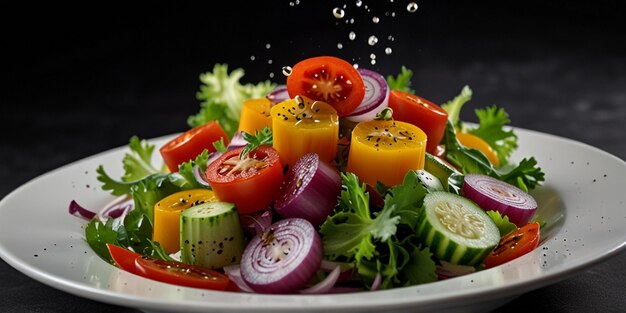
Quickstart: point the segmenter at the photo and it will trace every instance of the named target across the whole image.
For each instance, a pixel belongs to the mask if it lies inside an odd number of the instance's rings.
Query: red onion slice
[[[487,175],[477,174],[469,174],[465,176],[462,191],[463,195],[474,202],[485,211],[497,211],[504,216],[508,216],[509,220],[517,226],[520,227],[528,223],[532,218],[537,208],[537,202],[531,195],[510,184]]]
[[[271,105],[274,105],[283,101],[290,99],[290,97],[288,93],[286,85],[278,85],[277,87],[266,95],[266,98],[271,101]]]
[[[288,218],[279,221],[270,226],[265,232],[258,234],[252,239],[243,252],[240,268],[242,276],[247,285],[256,292],[276,294],[297,293],[313,276],[320,266],[323,252],[321,238],[311,223],[303,219],[297,218]]]
[[[197,182],[201,185],[203,186],[210,187],[210,185],[207,180],[206,175],[203,171],[201,171],[199,166],[195,165],[192,169],[193,174],[196,181]]]
[[[104,209],[100,210],[97,215],[100,220],[104,222],[109,218],[124,218],[128,212],[134,209],[134,200],[129,196],[123,196],[116,199],[110,203],[106,205]]]
[[[461,276],[469,274],[476,272],[476,268],[472,266],[464,265],[459,265],[450,263],[443,260],[439,260],[439,264],[436,268],[436,273],[440,280]]]
[[[259,211],[252,213],[239,215],[240,223],[243,229],[248,235],[252,237],[258,234],[263,232],[271,226],[272,222],[273,214],[271,208],[266,210]]]
[[[304,294],[321,294],[329,292],[333,288],[337,282],[341,272],[341,266],[336,266],[327,276],[327,277],[318,283],[308,288],[299,290],[299,293]]]
[[[238,265],[231,265],[223,268],[224,272],[229,278],[231,281],[235,283],[240,290],[240,291],[245,292],[253,293],[254,292],[246,283],[243,279],[241,275],[240,266]]]
[[[274,203],[274,207],[276,212],[284,217],[296,217],[305,219],[317,226],[323,223],[336,206],[338,197],[341,191],[341,178],[337,170],[326,163],[320,160],[318,155],[314,153],[308,153],[303,156],[289,169],[282,187]]]
[[[380,272],[378,273],[377,273],[371,287],[371,290],[374,291],[380,289],[380,288],[382,281],[382,276]]]
[[[96,213],[89,210],[88,210],[80,205],[74,200],[71,200],[70,204],[69,205],[68,210],[70,214],[86,220],[90,220],[94,218],[96,215]]]
[[[383,76],[378,73],[371,70],[359,68],[358,70],[365,84],[365,96],[361,103],[346,119],[350,121],[357,122],[368,121],[376,118],[376,114],[380,113],[385,108],[388,106],[389,94],[390,90],[386,80]]]

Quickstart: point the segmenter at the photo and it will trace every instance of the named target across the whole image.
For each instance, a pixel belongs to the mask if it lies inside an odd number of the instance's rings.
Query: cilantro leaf
[[[198,113],[189,117],[187,122],[190,127],[196,127],[204,124],[212,120],[217,120],[229,137],[232,137],[238,127],[239,119],[243,102],[249,99],[263,97],[277,86],[269,81],[260,82],[257,84],[241,84],[240,80],[244,75],[244,70],[240,68],[235,69],[229,74],[227,64],[216,64],[211,72],[202,73],[199,78],[202,84],[199,91],[196,94],[196,98],[202,101],[200,105],[201,109]]]
[[[409,171],[405,176],[402,184],[397,185],[393,187],[386,192],[383,211],[392,211],[396,215],[400,217],[400,223],[406,224],[413,229],[417,226],[417,218],[421,209],[426,192],[426,190],[419,180],[417,172],[413,171]]]
[[[472,96],[472,91],[469,86],[465,85],[461,91],[461,93],[451,100],[448,101],[441,106],[448,114],[448,118],[455,126],[459,121],[460,111],[464,104],[470,101]]]
[[[517,142],[517,135],[511,130],[505,129],[506,125],[510,123],[509,117],[503,108],[499,108],[494,105],[483,109],[477,109],[475,112],[479,120],[479,127],[467,131],[486,141],[496,152],[501,165],[506,164],[512,152],[518,147]]]
[[[502,216],[499,212],[494,210],[491,210],[486,212],[488,216],[492,219],[498,228],[500,233],[501,238],[502,237],[514,230],[518,227],[510,221],[508,217],[509,216]]]
[[[221,153],[225,153],[228,149],[224,142],[224,138],[222,137],[221,136],[220,140],[213,142],[213,146],[216,150],[217,152]]]
[[[273,135],[271,130],[267,125],[263,129],[256,131],[255,135],[250,134],[246,132],[243,132],[243,138],[248,142],[240,154],[240,158],[243,159],[244,156],[258,147],[262,145],[272,145],[273,141]]]
[[[414,93],[414,90],[411,89],[411,79],[414,73],[403,65],[400,73],[395,77],[391,75],[387,76],[387,81],[390,90],[398,90],[410,93]]]

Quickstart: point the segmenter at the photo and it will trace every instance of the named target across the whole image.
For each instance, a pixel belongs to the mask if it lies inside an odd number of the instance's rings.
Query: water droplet
[[[295,3],[293,2],[289,2],[289,4],[291,7],[295,6]]]
[[[375,36],[373,35],[368,38],[368,44],[371,46],[373,46],[377,44],[378,40],[379,39]]]
[[[344,10],[338,7],[335,7],[333,10],[333,14],[335,18],[340,19],[344,17],[345,15],[345,14]]]
[[[407,6],[407,11],[411,13],[416,12],[418,8],[418,5],[414,2],[410,2]]]
[[[269,77],[272,78],[274,78],[274,74],[272,71],[270,74],[269,72]]]
[[[393,17],[395,17],[396,13],[394,12],[392,12],[391,15]]]
[[[350,24],[354,24],[354,18],[351,18],[350,20]]]
[[[265,49],[270,49],[271,48],[271,44],[270,43],[266,43],[265,47],[267,48]]]
[[[297,5],[299,5],[300,4],[300,0],[296,0],[295,3]]]
[[[268,61],[268,64],[272,64],[273,62],[270,58]]]
[[[293,69],[289,66],[286,66],[282,67],[282,72],[284,76],[290,76],[292,73]]]
[[[372,65],[375,65],[376,64],[376,60],[374,59],[372,59],[371,62]]]
[[[250,55],[250,60],[253,61],[255,60],[255,56],[253,54],[251,57]]]
[[[356,63],[352,65],[354,66],[353,67],[356,69],[360,68],[358,67],[360,66]]]
[[[396,39],[391,35],[389,35],[388,38],[389,41],[393,41]]]
[[[361,7],[362,5],[362,0],[357,0],[356,2],[356,6],[358,7]]]
[[[371,54],[370,55],[370,59],[376,59],[376,55],[373,53]]]
[[[356,36],[355,32],[351,31],[349,34],[349,39],[351,40],[355,40]]]
[[[390,47],[386,47],[388,48],[385,48],[385,52],[388,56],[389,55],[392,53],[392,49]]]
[[[375,16],[372,18],[372,22],[375,24],[377,24],[379,22],[379,18]]]
[[[342,43],[338,43],[337,46],[338,49],[342,49],[343,47]]]

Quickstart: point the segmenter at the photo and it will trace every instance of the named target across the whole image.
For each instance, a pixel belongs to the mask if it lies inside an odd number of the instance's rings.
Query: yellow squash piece
[[[424,168],[427,135],[418,127],[409,123],[391,120],[373,120],[357,124],[352,133],[348,159],[347,170],[357,175],[361,181],[374,186],[379,181],[388,186],[393,186],[401,183],[408,170],[416,170]]]
[[[318,154],[321,161],[331,163],[336,156],[339,131],[339,119],[336,110],[330,105],[324,102],[312,100],[303,96],[298,96],[274,105],[271,110],[273,134],[273,148],[278,151],[282,163],[291,166],[302,156],[307,153],[313,152]]]
[[[238,131],[244,131],[251,134],[254,134],[258,131],[262,130],[265,126],[272,127],[272,123],[270,115],[271,103],[267,98],[257,98],[255,99],[250,99],[243,102]]]
[[[181,212],[189,208],[202,203],[218,201],[212,190],[204,189],[192,189],[175,193],[162,199],[154,205],[154,215],[153,240],[159,242],[163,247],[167,253],[174,253],[180,250],[180,216]]]

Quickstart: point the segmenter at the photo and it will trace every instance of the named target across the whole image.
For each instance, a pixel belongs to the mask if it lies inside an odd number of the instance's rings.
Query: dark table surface
[[[449,100],[467,83],[475,92],[469,108],[497,104],[509,111],[512,125],[574,139],[594,146],[626,160],[626,37],[623,18],[624,6],[617,1],[532,3],[528,2],[491,5],[418,2],[420,10],[410,15],[402,1],[389,2],[380,8],[370,4],[371,11],[379,12],[380,25],[371,25],[372,12],[358,11],[352,1],[348,1],[344,20],[335,20],[331,12],[334,5],[309,3],[303,0],[292,6],[286,1],[273,7],[250,4],[227,4],[226,9],[188,7],[184,8],[156,7],[150,11],[134,12],[118,9],[56,14],[46,10],[34,11],[30,8],[8,8],[3,11],[2,37],[5,55],[2,61],[0,132],[0,198],[24,183],[60,166],[108,149],[126,144],[132,135],[149,138],[186,130],[186,116],[197,112],[199,103],[194,97],[199,85],[198,74],[212,69],[214,63],[228,63],[231,69],[242,66],[246,70],[245,83],[267,79],[281,83],[280,68],[312,55],[333,54],[387,74],[396,74],[402,64],[416,72],[411,83],[417,93],[438,103]],[[558,283],[529,292],[496,311],[505,312],[516,310],[558,312],[626,312],[626,254],[622,253]],[[87,300],[55,289],[33,280],[0,260],[0,312],[133,312],[137,310]],[[368,46],[363,40],[349,41],[347,33],[355,29],[359,40],[375,33],[380,39],[378,46]],[[377,54],[376,65],[369,64],[371,52]],[[384,54],[383,46],[394,48],[391,55]],[[462,118],[471,119],[471,109],[466,109]],[[345,19],[356,16],[355,24],[346,24]]]

